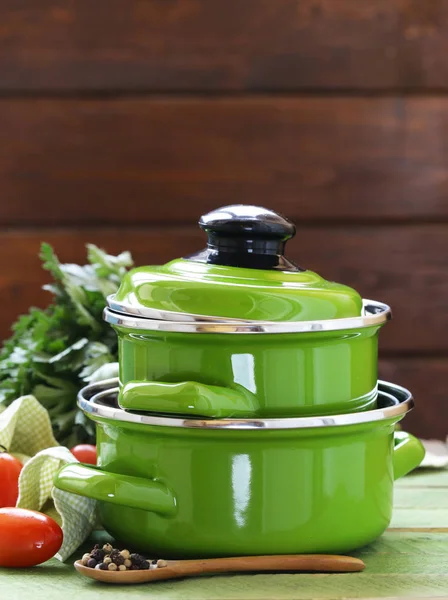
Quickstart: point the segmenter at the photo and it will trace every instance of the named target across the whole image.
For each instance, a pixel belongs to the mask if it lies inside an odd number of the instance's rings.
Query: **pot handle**
[[[192,415],[196,417],[225,418],[252,418],[258,414],[259,404],[255,395],[241,385],[235,384],[231,387],[224,387],[189,381],[174,383],[168,383],[156,381],[139,382],[135,381],[129,381],[121,387],[118,401],[121,408],[128,410],[174,414],[179,415]]]
[[[102,471],[100,468],[80,463],[71,463],[62,467],[56,475],[54,481],[55,488],[104,502],[150,511],[165,516],[173,515],[176,511],[176,500],[172,492],[163,484],[154,480]]]
[[[425,450],[423,444],[415,436],[403,431],[395,431],[394,436],[393,470],[395,480],[407,474],[420,465],[425,455]]]

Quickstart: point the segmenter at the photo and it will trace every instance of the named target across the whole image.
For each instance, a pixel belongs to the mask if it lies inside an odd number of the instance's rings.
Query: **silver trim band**
[[[234,320],[230,321],[170,321],[144,318],[114,311],[106,307],[103,314],[104,320],[112,325],[145,331],[156,331],[190,333],[252,334],[299,333],[358,329],[373,326],[379,326],[391,319],[392,314],[389,306],[381,302],[370,300],[363,300],[363,316],[324,320],[295,322],[271,322]]]
[[[115,299],[116,294],[112,294],[107,297],[107,305],[112,311],[131,316],[135,316],[148,319],[181,322],[235,322],[252,323],[256,321],[233,318],[217,317],[213,316],[196,314],[154,309],[154,308],[134,306],[117,301]]]
[[[373,410],[332,416],[264,419],[232,419],[214,420],[173,418],[128,412],[122,409],[108,406],[100,403],[103,399],[118,395],[118,379],[111,379],[86,386],[78,393],[78,406],[85,412],[91,415],[112,420],[156,426],[198,429],[217,430],[270,430],[297,429],[354,425],[402,417],[414,407],[414,401],[410,391],[398,385],[382,381],[378,381],[379,398],[389,399],[393,398],[396,403],[390,406]]]

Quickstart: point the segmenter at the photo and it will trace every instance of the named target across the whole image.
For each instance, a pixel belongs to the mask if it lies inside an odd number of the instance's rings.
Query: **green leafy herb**
[[[94,443],[94,427],[75,406],[78,390],[89,381],[94,380],[99,369],[117,360],[117,341],[115,333],[102,319],[102,314],[108,295],[116,291],[126,271],[133,263],[130,253],[124,252],[117,256],[111,256],[93,245],[87,245],[88,255],[88,264],[82,266],[74,264],[61,264],[49,244],[42,244],[41,253],[44,268],[50,272],[55,281],[43,287],[54,295],[53,303],[45,309],[31,308],[28,314],[21,316],[13,326],[13,334],[4,344],[0,352],[0,411],[21,395],[33,394],[49,412],[56,439],[61,443],[70,447],[81,442]]]

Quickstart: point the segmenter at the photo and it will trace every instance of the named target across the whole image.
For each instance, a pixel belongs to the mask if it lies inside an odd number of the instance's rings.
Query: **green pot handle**
[[[133,508],[137,508],[149,511],[165,516],[173,515],[176,511],[176,501],[172,492],[163,484],[154,480],[131,476],[123,475],[102,471],[100,468],[80,463],[71,463],[62,467],[56,475],[54,482],[56,488],[100,501]]]
[[[403,431],[395,431],[394,436],[393,471],[395,480],[407,474],[420,465],[425,455],[425,450],[423,444],[415,436]]]
[[[131,410],[176,415],[191,415],[197,417],[220,418],[251,418],[257,415],[259,407],[257,399],[253,394],[243,387],[236,384],[232,387],[225,387],[210,385],[192,381],[169,383],[154,381],[141,382],[135,381],[129,381],[121,387],[118,400],[120,407],[126,410]]]

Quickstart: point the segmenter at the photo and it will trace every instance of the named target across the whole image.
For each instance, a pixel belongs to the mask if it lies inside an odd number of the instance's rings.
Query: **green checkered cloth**
[[[61,525],[64,535],[63,544],[55,558],[63,561],[73,554],[86,539],[96,523],[96,501],[56,489],[53,485],[53,480],[56,473],[64,464],[78,461],[67,448],[59,446],[53,435],[49,415],[43,406],[32,396],[25,396],[16,400],[0,414],[0,444],[22,461],[24,465],[19,480],[19,495],[17,506],[42,512],[52,517]]]

